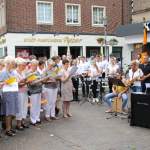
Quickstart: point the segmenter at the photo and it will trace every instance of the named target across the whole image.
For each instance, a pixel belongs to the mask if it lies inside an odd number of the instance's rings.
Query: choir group
[[[80,83],[82,90],[82,98],[89,94],[89,86],[84,84],[84,79],[88,77],[92,82],[91,88],[93,93],[92,102],[99,102],[97,87],[99,78],[108,78],[108,82],[109,92],[103,97],[103,101],[107,103],[109,108],[106,112],[112,112],[112,101],[114,97],[119,97],[122,101],[122,111],[127,112],[128,97],[128,93],[129,89],[135,92],[145,92],[146,88],[150,86],[150,70],[149,57],[144,55],[144,60],[142,64],[140,64],[140,59],[134,60],[132,61],[128,70],[126,73],[123,73],[121,63],[113,56],[110,57],[109,61],[104,57],[97,55],[88,59],[84,57],[79,57],[76,59],[70,59],[72,58],[64,55],[61,59],[59,56],[55,56],[50,59],[42,58],[36,59],[36,57],[32,55],[28,60],[21,58],[13,58],[12,56],[8,56],[0,60],[0,118],[1,116],[0,124],[3,124],[2,128],[3,127],[7,136],[13,136],[17,133],[13,128],[12,121],[16,119],[16,130],[23,130],[28,127],[27,115],[29,115],[31,125],[36,126],[41,123],[41,107],[44,111],[44,116],[46,121],[56,120],[59,119],[56,114],[62,109],[63,117],[66,118],[72,117],[70,110],[70,104],[71,100],[79,101],[79,96],[78,92]]]

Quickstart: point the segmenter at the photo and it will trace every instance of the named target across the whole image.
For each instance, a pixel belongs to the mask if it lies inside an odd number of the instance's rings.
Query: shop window
[[[3,55],[3,48],[0,48],[0,57],[3,57],[4,53]]]
[[[37,21],[38,24],[53,24],[53,3],[52,2],[42,1],[37,1],[36,9]]]
[[[78,4],[67,4],[65,5],[66,7],[65,6],[66,12],[66,24],[69,25],[80,25],[81,23],[81,16],[80,5]]]

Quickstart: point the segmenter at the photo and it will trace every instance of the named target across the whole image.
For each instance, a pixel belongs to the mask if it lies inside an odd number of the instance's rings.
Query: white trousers
[[[16,120],[19,120],[26,119],[27,115],[28,103],[28,96],[27,92],[19,92],[18,95],[18,105],[19,111],[16,115]]]
[[[51,117],[49,116],[54,117],[55,117],[55,108],[56,104],[57,94],[58,89],[56,88],[54,89],[46,88],[44,89],[45,93],[45,97],[48,101],[48,102],[45,106],[45,117]]]
[[[37,93],[39,94],[32,94],[30,97],[30,101],[31,105],[30,110],[30,119],[32,123],[37,123],[35,122],[40,121],[40,117],[41,103],[41,93]]]

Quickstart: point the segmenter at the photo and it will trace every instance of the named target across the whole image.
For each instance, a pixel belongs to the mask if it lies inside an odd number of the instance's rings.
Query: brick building
[[[148,20],[150,20],[150,1],[148,0],[132,0],[133,3],[132,8],[132,21],[133,23],[142,22],[143,21],[143,17],[144,17]]]
[[[131,19],[130,11],[129,2],[128,0],[10,0],[0,0],[0,36],[1,34],[0,42],[1,54],[6,55],[6,54],[15,56],[20,55],[27,56],[31,54],[34,54],[38,56],[50,56],[60,54],[58,55],[66,54],[68,51],[75,57],[82,55],[89,57],[90,56],[99,53],[106,55],[113,52],[119,56],[122,52],[123,43],[123,39],[115,37],[113,34],[116,28],[120,25],[129,23]],[[105,47],[103,42],[99,43],[97,39],[105,40],[104,33],[106,18],[107,16],[107,37]],[[118,42],[112,43],[115,38]]]

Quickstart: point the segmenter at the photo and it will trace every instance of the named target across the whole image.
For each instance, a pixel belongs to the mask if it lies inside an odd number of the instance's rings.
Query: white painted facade
[[[69,48],[71,46],[81,46],[82,48],[82,55],[85,56],[86,56],[86,47],[90,46],[96,47],[100,47],[105,45],[100,45],[97,41],[98,38],[104,38],[104,36],[92,35],[81,35],[77,36],[64,34],[60,35],[54,36],[54,34],[38,34],[34,35],[30,34],[14,33],[8,33],[6,34],[0,38],[0,48],[3,49],[1,48],[7,47],[7,55],[15,56],[15,47],[18,46],[46,46],[50,47],[50,56],[53,56],[58,54],[58,47],[61,46],[65,46]],[[122,47],[123,64],[129,64],[131,60],[131,55],[132,47],[128,44],[128,40],[130,41],[127,37],[127,39],[119,37],[111,36],[107,36],[107,41],[108,41],[115,38],[116,40],[117,38],[118,44],[114,46],[117,47]],[[113,53],[112,52],[112,46],[110,45],[106,45],[109,46],[109,54]],[[3,44],[1,41],[3,39],[5,39],[5,41]]]

